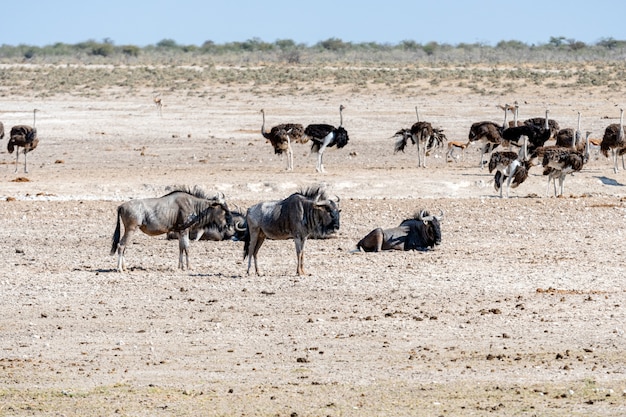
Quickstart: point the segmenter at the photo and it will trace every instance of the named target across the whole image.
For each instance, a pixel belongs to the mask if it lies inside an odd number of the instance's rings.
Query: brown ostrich
[[[9,153],[13,153],[18,148],[22,146],[24,155],[24,172],[28,174],[27,165],[27,154],[35,149],[39,143],[39,139],[37,135],[37,131],[35,126],[37,109],[34,109],[33,114],[33,126],[23,125],[17,125],[12,127],[8,144],[7,149]],[[16,152],[15,172],[19,171],[18,170],[19,148]]]
[[[548,186],[546,194],[548,195],[550,190],[550,182],[553,181],[554,185],[554,193],[555,197],[564,194],[564,178],[569,174],[580,171],[589,159],[589,137],[592,132],[586,132],[586,136],[584,144],[579,144],[576,148],[566,147],[551,147],[544,152],[542,164],[544,168],[543,175],[548,175]],[[556,182],[557,177],[559,180],[559,192],[557,191]]]
[[[479,166],[482,169],[484,165],[484,155],[490,153],[498,146],[502,143],[503,139],[502,134],[507,125],[507,115],[510,105],[504,105],[504,121],[502,125],[499,125],[493,122],[488,121],[476,122],[471,125],[468,138],[469,142],[482,142],[483,144],[481,151]]]
[[[624,110],[620,108],[620,120],[619,124],[611,124],[606,127],[600,147],[602,154],[606,157],[608,157],[608,152],[610,149],[613,159],[613,169],[616,174],[618,171],[618,167],[617,160],[622,150],[626,145],[623,122]],[[624,163],[622,159],[622,165],[625,170]]]
[[[262,134],[272,145],[276,154],[281,154],[286,151],[287,157],[287,170],[293,170],[293,151],[291,146],[291,142],[305,143],[304,130],[301,124],[286,123],[277,125],[271,128],[268,133],[265,129],[265,113],[264,109],[260,109],[263,116],[263,123],[261,129]]]
[[[582,138],[582,134],[580,129],[581,123],[581,112],[578,112],[577,130],[570,128],[560,129],[557,133],[555,137],[556,141],[555,145],[562,147],[568,147],[575,148],[580,142]]]

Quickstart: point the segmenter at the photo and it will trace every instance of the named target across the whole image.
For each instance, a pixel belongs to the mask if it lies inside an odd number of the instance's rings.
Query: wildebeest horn
[[[225,196],[222,192],[218,192],[215,197],[218,203],[224,204],[225,202]]]
[[[426,210],[422,209],[420,212],[419,217],[423,222],[432,221],[434,217],[435,216],[429,215],[430,216],[425,216],[426,212]]]
[[[234,225],[235,230],[239,232],[242,232],[246,230],[245,223],[241,221],[237,222]]]
[[[444,218],[444,212],[441,208],[440,210],[439,208],[440,214],[439,216],[432,216],[435,218],[439,221]]]

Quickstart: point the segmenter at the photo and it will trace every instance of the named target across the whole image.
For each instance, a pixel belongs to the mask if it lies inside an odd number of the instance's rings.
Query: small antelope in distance
[[[448,149],[446,155],[446,163],[451,159],[457,162],[458,160],[454,154],[456,150],[460,150],[461,153],[460,158],[463,159],[464,157],[464,153],[465,149],[469,146],[470,142],[448,141]]]
[[[160,93],[153,97],[153,101],[157,108],[157,111],[160,117],[162,117],[162,109],[163,105]]]

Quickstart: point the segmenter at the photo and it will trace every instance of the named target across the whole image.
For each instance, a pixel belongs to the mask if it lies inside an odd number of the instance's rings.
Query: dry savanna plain
[[[493,189],[493,175],[478,166],[478,146],[468,147],[463,158],[446,162],[444,149],[429,155],[426,168],[418,168],[416,146],[394,155],[392,133],[415,123],[417,105],[422,119],[444,129],[449,140],[466,141],[471,123],[486,120],[502,123],[503,112],[496,106],[520,102],[520,118],[541,117],[547,107],[562,127],[575,127],[578,110],[582,115],[582,129],[601,139],[606,125],[618,122],[620,106],[626,105],[623,77],[612,83],[576,82],[581,65],[524,69],[522,77],[513,77],[508,69],[477,65],[472,71],[423,67],[414,80],[399,68],[324,68],[326,76],[298,77],[310,68],[274,66],[283,77],[260,79],[267,67],[210,68],[214,76],[201,77],[206,68],[151,68],[149,72],[172,80],[146,81],[132,76],[147,70],[139,67],[4,65],[0,85],[0,118],[7,131],[15,124],[32,124],[34,107],[40,144],[28,157],[28,174],[6,150],[7,136],[0,143],[0,416],[417,416],[421,415],[618,416],[626,415],[625,278],[626,171],[613,172],[612,163],[594,148],[585,168],[566,179],[564,197],[546,196],[547,182],[540,166],[532,168],[528,180],[502,200]],[[332,238],[307,241],[305,252],[306,275],[297,277],[294,241],[266,241],[259,253],[261,276],[247,275],[242,242],[193,241],[190,252],[192,270],[177,270],[177,242],[137,233],[127,250],[128,272],[116,272],[116,257],[109,254],[118,205],[131,199],[161,196],[177,185],[199,186],[210,193],[223,192],[230,207],[244,210],[257,202],[284,198],[301,188],[320,183],[341,199],[341,229]],[[327,173],[317,173],[309,144],[294,144],[294,170],[285,171],[286,163],[260,135],[262,107],[269,127],[280,122],[338,124],[340,103],[351,142],[343,149],[330,149],[323,155]],[[354,253],[355,243],[374,227],[392,227],[421,209],[444,213],[441,246],[426,252]],[[536,74],[562,74],[563,78],[537,79]],[[158,95],[163,103],[161,115],[152,100]],[[345,74],[359,74],[359,80],[345,79]],[[60,72],[68,81],[53,81]]]

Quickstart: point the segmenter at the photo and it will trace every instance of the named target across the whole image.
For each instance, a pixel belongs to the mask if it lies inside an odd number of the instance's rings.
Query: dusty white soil
[[[557,97],[547,89],[521,91],[513,97],[462,95],[449,88],[421,98],[399,96],[380,90],[297,96],[253,95],[244,90],[222,86],[215,96],[203,99],[173,93],[163,94],[163,115],[159,118],[149,90],[133,96],[112,91],[98,98],[0,99],[0,118],[7,126],[32,122],[31,108],[38,107],[39,147],[28,156],[29,173],[14,173],[14,155],[0,152],[0,240],[3,250],[0,267],[0,415],[372,415],[626,415],[625,283],[624,240],[626,177],[595,151],[584,170],[566,179],[566,198],[548,198],[540,166],[507,200],[497,198],[487,169],[479,170],[477,148],[470,148],[463,161],[445,163],[442,153],[428,158],[428,169],[416,169],[416,148],[394,155],[392,133],[414,123],[414,105],[420,105],[422,117],[445,129],[449,139],[465,141],[472,121],[502,119],[495,105],[520,100],[522,118],[541,116],[546,106],[563,127],[575,125],[577,110],[583,111],[583,129],[600,138],[605,126],[616,121],[618,96],[599,90],[575,91],[572,97]],[[208,191],[224,191],[229,204],[243,209],[259,201],[286,197],[301,187],[321,183],[341,198],[341,231],[332,239],[307,241],[305,253],[307,276],[297,277],[293,241],[266,241],[260,252],[261,277],[247,275],[240,242],[196,242],[191,247],[192,271],[177,271],[177,242],[139,234],[127,250],[129,273],[115,272],[116,258],[109,255],[117,205],[129,199],[160,196],[172,185],[200,185]],[[295,145],[295,171],[285,172],[286,161],[277,157],[259,133],[263,107],[269,122],[338,123],[338,104],[345,104],[344,123],[350,134],[349,146],[325,153],[326,174],[317,174],[308,145]],[[421,208],[444,211],[442,246],[427,252],[351,253],[355,243],[375,226],[392,227]]]

